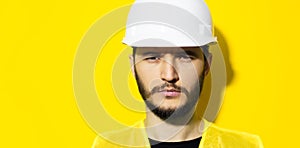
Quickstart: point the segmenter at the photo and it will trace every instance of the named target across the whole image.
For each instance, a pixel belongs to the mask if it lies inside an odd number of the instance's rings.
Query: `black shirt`
[[[194,139],[193,140],[177,142],[162,142],[154,140],[149,138],[149,141],[151,145],[151,148],[198,148],[201,140],[201,137]]]

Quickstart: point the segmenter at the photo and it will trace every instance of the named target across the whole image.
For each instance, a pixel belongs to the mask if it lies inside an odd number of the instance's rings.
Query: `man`
[[[201,0],[137,0],[133,5],[129,14],[126,31],[126,35],[123,42],[133,48],[133,53],[130,58],[133,73],[138,85],[139,91],[147,107],[146,119],[127,129],[123,129],[106,133],[96,139],[93,147],[180,147],[184,148],[211,147],[231,147],[235,148],[248,147],[262,147],[259,137],[245,133],[232,131],[220,128],[208,122],[203,118],[197,117],[195,113],[203,85],[204,78],[209,73],[212,56],[209,52],[209,48],[214,44],[216,44],[216,40],[213,36],[211,19],[209,11],[205,3]]]

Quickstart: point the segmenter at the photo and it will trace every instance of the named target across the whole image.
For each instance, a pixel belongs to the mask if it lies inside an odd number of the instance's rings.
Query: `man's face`
[[[136,51],[133,62],[135,63],[134,68],[135,75],[140,93],[149,109],[151,109],[154,114],[164,120],[170,117],[174,112],[174,116],[182,116],[188,113],[194,109],[200,94],[206,69],[205,66],[205,59],[200,48],[198,47],[186,47],[182,48],[178,47],[138,47]]]

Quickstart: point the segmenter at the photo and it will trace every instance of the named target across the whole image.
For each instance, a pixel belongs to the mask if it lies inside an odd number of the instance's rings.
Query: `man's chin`
[[[156,108],[152,110],[151,111],[157,116],[161,119],[164,120],[166,120],[172,116],[172,114],[177,110],[175,109],[170,109],[172,108],[167,109],[163,109],[159,107]]]
[[[183,106],[179,106],[173,107],[175,106],[170,107],[160,106],[156,106],[152,103],[153,102],[145,101],[147,106],[151,111],[154,114],[162,120],[163,120],[166,122],[176,125],[182,125],[189,121],[191,117],[191,112],[194,111],[194,105],[192,104],[184,104]]]

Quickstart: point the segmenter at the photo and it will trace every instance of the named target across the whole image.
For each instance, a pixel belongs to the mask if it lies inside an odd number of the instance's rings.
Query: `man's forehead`
[[[188,51],[196,53],[200,53],[202,52],[200,47],[136,47],[136,52],[137,54],[141,54],[149,52],[162,53],[171,53],[186,52]]]

